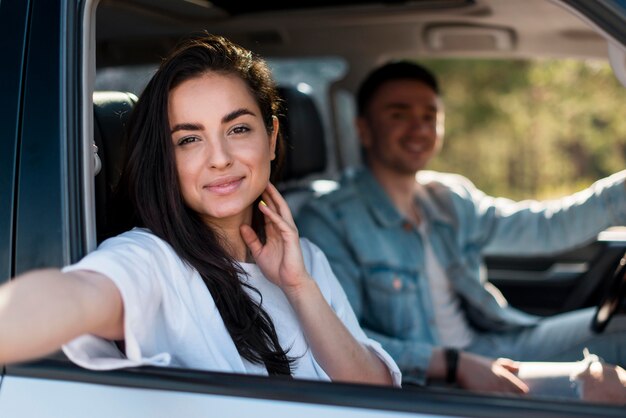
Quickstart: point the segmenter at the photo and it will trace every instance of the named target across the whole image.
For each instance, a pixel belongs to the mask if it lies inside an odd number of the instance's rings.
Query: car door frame
[[[17,85],[9,97],[0,104],[11,111],[0,126],[13,126],[14,140],[5,145],[11,152],[0,158],[15,158],[2,168],[1,196],[11,196],[0,210],[9,214],[8,237],[0,234],[1,245],[9,246],[9,262],[0,265],[12,276],[33,268],[65,265],[75,261],[87,252],[91,246],[87,229],[94,227],[86,210],[89,193],[85,191],[90,139],[86,137],[85,110],[90,104],[83,76],[85,70],[84,19],[90,2],[62,0],[21,0],[0,0],[3,13],[10,8],[21,12],[12,17],[22,17],[22,25],[15,23],[24,35],[21,53],[16,47],[12,67],[23,69],[12,76]],[[255,416],[272,416],[272,409],[294,404],[315,414],[324,413],[330,416],[389,416],[396,412],[403,416],[441,416],[500,417],[505,409],[509,417],[524,417],[541,410],[544,417],[621,416],[621,408],[557,401],[471,394],[460,390],[427,390],[417,387],[396,388],[251,376],[183,369],[150,367],[109,371],[93,371],[81,368],[56,354],[41,360],[6,366],[0,390],[0,408],[5,416],[29,416],[45,410],[47,416],[67,416],[68,411],[103,416],[113,415],[115,402],[107,394],[108,389],[122,389],[146,409],[154,402],[182,393],[207,395],[200,411],[186,412],[186,416],[202,416],[211,413],[233,414],[242,399],[253,400],[244,413],[264,412]],[[225,410],[212,410],[211,403],[219,398],[225,402]],[[10,18],[2,13],[0,19],[2,23]],[[79,390],[85,397],[75,398]]]

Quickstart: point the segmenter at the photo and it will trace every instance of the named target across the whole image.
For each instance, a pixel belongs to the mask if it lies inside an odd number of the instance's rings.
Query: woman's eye
[[[182,137],[178,142],[178,145],[184,145],[190,143],[195,142],[199,139],[197,137],[193,136]]]
[[[250,128],[246,126],[240,126],[237,126],[232,129],[231,132],[232,133],[236,135],[240,135],[246,133],[250,131]]]

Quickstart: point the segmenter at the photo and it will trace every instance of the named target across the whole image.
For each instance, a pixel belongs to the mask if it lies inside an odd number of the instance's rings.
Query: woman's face
[[[170,91],[168,117],[180,185],[184,201],[208,223],[218,225],[231,221],[250,223],[252,204],[268,185],[270,172],[270,162],[274,159],[278,123],[275,117],[273,133],[268,135],[259,107],[243,80],[235,76],[212,73],[208,73],[184,82]]]

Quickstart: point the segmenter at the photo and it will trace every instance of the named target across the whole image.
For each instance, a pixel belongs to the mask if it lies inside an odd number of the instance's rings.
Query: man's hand
[[[626,372],[623,368],[598,361],[591,362],[583,371],[571,377],[577,382],[581,390],[581,398],[585,401],[626,405]]]
[[[493,359],[461,351],[459,359],[457,378],[458,383],[462,388],[477,392],[490,392],[524,394],[528,393],[529,388],[516,374],[519,370],[519,363],[512,360],[503,358]]]

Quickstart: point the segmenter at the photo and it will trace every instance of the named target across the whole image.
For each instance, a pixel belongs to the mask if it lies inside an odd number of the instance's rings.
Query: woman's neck
[[[251,259],[248,248],[243,239],[240,232],[240,228],[242,224],[251,224],[252,216],[252,212],[250,209],[249,213],[236,215],[231,217],[219,219],[213,219],[209,222],[209,226],[217,231],[224,244],[225,250],[232,258],[239,262],[249,262]]]

